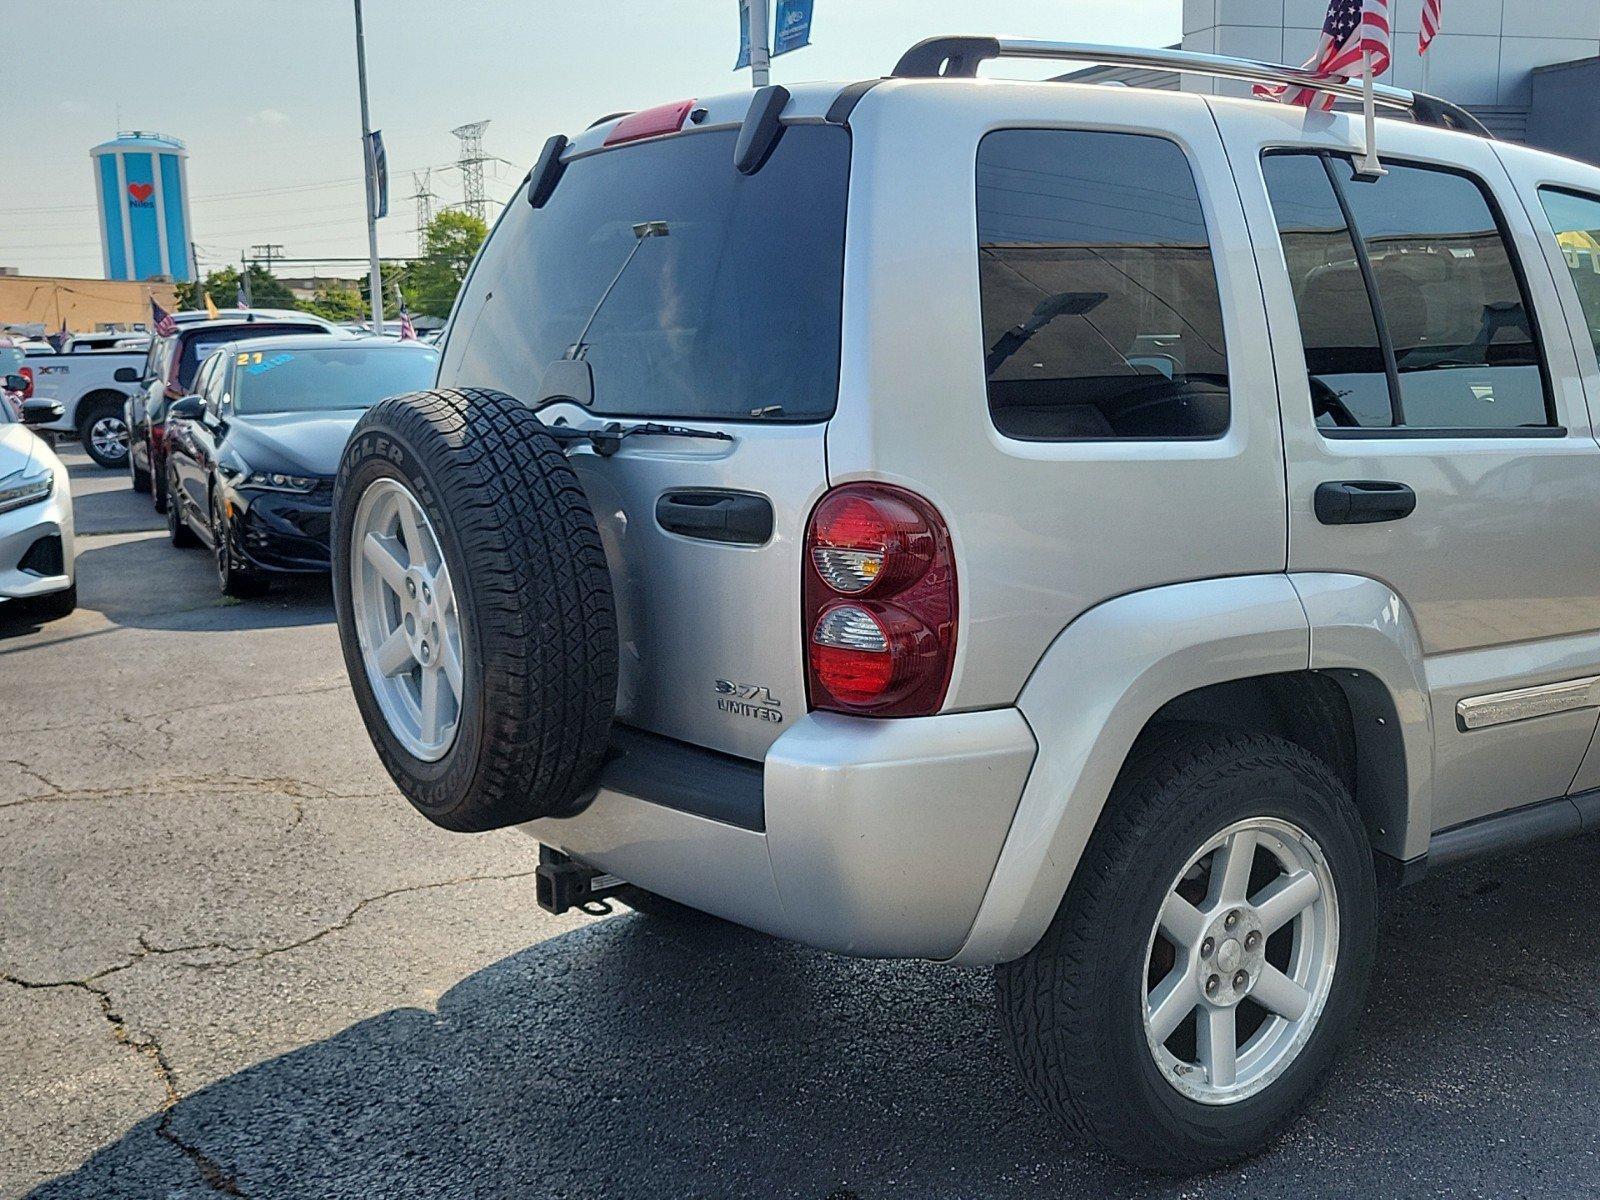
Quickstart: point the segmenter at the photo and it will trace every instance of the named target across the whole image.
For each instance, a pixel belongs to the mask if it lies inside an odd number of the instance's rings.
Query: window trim
[[[1534,197],[1539,201],[1539,212],[1554,241],[1560,237],[1543,199],[1545,192],[1554,193],[1600,206],[1600,193],[1586,191],[1582,187],[1550,180],[1533,184]],[[1587,341],[1596,360],[1600,364],[1600,340],[1590,326],[1589,316],[1575,282],[1570,277],[1570,267],[1567,267],[1568,277],[1565,282],[1573,288],[1579,321],[1589,335]],[[1556,240],[1556,251],[1565,265],[1565,256]],[[1568,303],[1563,295],[1560,300],[1565,316]],[[1562,289],[1562,280],[1558,277],[1556,283],[1558,294]],[[1577,350],[1581,368],[1583,358],[1582,349]],[[1575,345],[1580,348],[1582,343],[1574,336]],[[1530,209],[1530,220],[1534,219]]]
[[[1387,427],[1324,427],[1313,421],[1313,428],[1326,440],[1358,440],[1370,438],[1410,439],[1565,437],[1568,431],[1559,418],[1545,337],[1527,274],[1502,208],[1492,188],[1478,174],[1461,167],[1396,156],[1385,156],[1385,162],[1401,167],[1456,176],[1472,184],[1483,199],[1508,258],[1528,320],[1538,363],[1547,424],[1540,426],[1465,428],[1395,425]],[[1313,156],[1321,158],[1357,254],[1389,376],[1392,417],[1403,420],[1404,409],[1386,314],[1377,291],[1364,236],[1355,220],[1345,188],[1354,183],[1375,183],[1371,180],[1341,180],[1333,168],[1334,159],[1354,167],[1353,153],[1321,147],[1274,146],[1264,148],[1260,155],[1263,189],[1267,190],[1263,165],[1268,157]],[[1274,224],[1282,253],[1282,231],[1274,213]]]
[[[982,329],[982,272],[983,244],[980,237],[981,204],[978,198],[978,168],[984,142],[994,133],[1037,132],[1104,134],[1164,142],[1176,149],[1186,166],[1206,233],[1206,250],[1210,256],[1224,343],[1224,361],[1228,368],[1228,421],[1216,434],[1157,436],[1048,436],[1008,433],[1000,428],[994,417],[994,406],[988,395],[988,374],[983,375],[985,413],[995,434],[1010,441],[1039,445],[1074,444],[1105,445],[1134,444],[1163,444],[1186,445],[1223,442],[1235,429],[1232,358],[1232,341],[1227,335],[1229,322],[1222,277],[1217,268],[1213,222],[1199,185],[1200,176],[1186,146],[1170,134],[1140,130],[1067,125],[1014,124],[987,128],[978,139],[973,154],[974,243],[974,279],[978,287],[979,319],[978,342],[980,369],[986,352]]]

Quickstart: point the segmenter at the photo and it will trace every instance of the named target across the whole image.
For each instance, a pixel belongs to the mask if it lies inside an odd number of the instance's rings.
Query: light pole
[[[367,221],[370,261],[369,287],[374,335],[381,335],[383,331],[381,276],[376,227],[376,199],[367,85],[362,14],[362,0],[354,0],[356,47],[360,101]]]
[[[770,82],[770,25],[769,0],[740,0],[746,10],[750,43],[751,86],[758,88],[767,86]]]

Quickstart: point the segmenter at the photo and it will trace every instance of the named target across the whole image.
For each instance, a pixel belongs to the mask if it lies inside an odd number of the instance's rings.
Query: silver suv
[[[1300,83],[1294,69],[1194,55],[962,37],[918,45],[887,80],[760,90],[664,105],[552,139],[480,254],[451,317],[436,390],[380,403],[357,426],[338,477],[334,545],[338,620],[353,690],[379,753],[407,798],[437,825],[463,832],[519,824],[542,843],[541,899],[556,911],[614,896],[657,915],[681,905],[844,954],[994,966],[1001,1019],[1026,1086],[1045,1108],[1131,1161],[1174,1172],[1206,1168],[1258,1151],[1289,1122],[1358,1022],[1386,895],[1433,866],[1585,830],[1600,820],[1600,539],[1600,369],[1600,169],[1491,139],[1465,112],[1431,97],[1380,87],[1382,173],[1360,176],[1361,118],[1191,92],[974,78],[980,61],[1001,56],[1128,62],[1206,75]]]

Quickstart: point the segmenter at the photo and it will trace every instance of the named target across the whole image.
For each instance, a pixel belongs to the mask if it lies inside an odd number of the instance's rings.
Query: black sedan
[[[169,409],[167,441],[168,529],[174,546],[203,543],[214,551],[222,592],[235,597],[263,595],[272,573],[326,572],[330,566],[329,533],[333,478],[349,435],[365,409],[385,397],[432,386],[439,352],[417,342],[378,337],[336,340],[311,334],[256,339],[216,350],[194,374],[194,391]]]

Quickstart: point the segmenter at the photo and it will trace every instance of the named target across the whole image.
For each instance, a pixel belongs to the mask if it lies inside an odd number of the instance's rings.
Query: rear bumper
[[[1001,710],[882,721],[813,712],[798,721],[773,744],[760,768],[759,814],[750,815],[748,793],[731,807],[721,788],[741,788],[738,761],[673,743],[666,770],[607,769],[593,799],[575,816],[534,821],[523,828],[539,840],[634,884],[750,927],[815,946],[861,956],[947,959],[958,951],[978,911],[1035,757],[1037,745],[1019,710]],[[705,795],[684,796],[685,755],[706,755]]]

